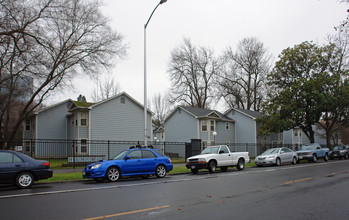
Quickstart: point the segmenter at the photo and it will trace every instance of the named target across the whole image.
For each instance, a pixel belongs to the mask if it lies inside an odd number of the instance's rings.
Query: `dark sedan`
[[[31,187],[34,182],[42,179],[46,179],[52,177],[52,171],[50,168],[50,162],[42,160],[37,160],[24,154],[14,151],[0,150],[0,184],[15,184],[19,188],[27,188]]]
[[[345,145],[341,146],[335,146],[333,150],[333,152],[332,150],[329,156],[332,161],[335,158],[343,159],[341,158],[348,159],[349,157],[349,147]]]

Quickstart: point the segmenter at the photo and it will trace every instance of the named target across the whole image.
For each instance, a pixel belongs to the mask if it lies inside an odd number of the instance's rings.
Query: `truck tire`
[[[243,170],[245,166],[244,161],[241,157],[238,161],[237,165],[236,165],[238,170]]]
[[[328,154],[326,153],[324,157],[324,161],[327,162],[328,160]]]
[[[198,173],[198,169],[191,169],[191,171],[193,174],[197,174]]]
[[[208,169],[210,173],[211,173],[215,172],[216,168],[216,162],[212,160],[211,160],[208,165]]]

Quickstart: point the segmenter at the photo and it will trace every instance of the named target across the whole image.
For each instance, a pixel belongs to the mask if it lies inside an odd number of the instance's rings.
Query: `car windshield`
[[[314,149],[314,145],[305,145],[301,147],[300,150],[313,150]]]
[[[114,160],[119,160],[123,158],[128,152],[129,151],[123,151],[121,152],[112,159]]]
[[[334,150],[345,150],[345,147],[343,146],[338,146],[334,147]]]
[[[211,147],[207,148],[200,153],[202,154],[217,154],[219,149],[218,145],[217,147]]]
[[[262,153],[262,155],[264,155],[277,154],[280,148],[271,148],[273,149],[269,149]]]

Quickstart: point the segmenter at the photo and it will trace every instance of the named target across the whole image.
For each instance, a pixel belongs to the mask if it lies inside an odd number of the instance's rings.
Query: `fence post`
[[[108,140],[108,160],[110,160],[110,140]]]
[[[73,168],[75,168],[75,148],[77,140],[74,140],[73,143]]]

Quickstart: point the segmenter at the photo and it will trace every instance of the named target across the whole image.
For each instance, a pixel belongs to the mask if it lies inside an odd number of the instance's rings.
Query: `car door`
[[[218,166],[228,166],[232,164],[232,158],[231,154],[229,150],[226,146],[221,146],[218,153],[217,157],[218,161]]]
[[[280,156],[281,160],[283,163],[286,162],[291,162],[291,160],[292,156],[290,151],[288,151],[288,149],[284,147],[282,148],[281,148],[280,152]]]
[[[152,151],[148,150],[142,150],[142,161],[144,168],[144,172],[154,172],[158,163],[158,158]]]
[[[123,171],[122,169],[123,174],[127,174],[140,173],[144,172],[144,166],[142,159],[142,155],[141,150],[136,150],[132,151],[126,155],[124,160]]]
[[[0,182],[5,183],[7,183],[15,181],[16,176],[20,171],[25,169],[25,164],[19,157],[14,154],[10,152],[0,152]]]

